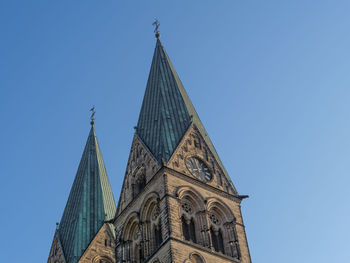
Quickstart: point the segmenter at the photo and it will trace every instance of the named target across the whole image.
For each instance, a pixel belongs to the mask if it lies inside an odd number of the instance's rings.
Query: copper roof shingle
[[[59,228],[59,237],[63,247],[65,257],[68,263],[76,263],[80,258],[105,221],[114,218],[116,211],[116,206],[107,175],[102,157],[93,126],[91,128],[83,154],[79,166],[61,221]]]

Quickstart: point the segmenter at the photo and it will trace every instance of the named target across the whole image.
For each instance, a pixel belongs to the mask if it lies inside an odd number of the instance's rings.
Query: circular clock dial
[[[188,170],[195,176],[199,179],[205,182],[207,182],[211,180],[212,178],[212,174],[211,174],[209,169],[204,162],[199,159],[194,157],[189,157],[191,158],[186,158],[185,162]]]

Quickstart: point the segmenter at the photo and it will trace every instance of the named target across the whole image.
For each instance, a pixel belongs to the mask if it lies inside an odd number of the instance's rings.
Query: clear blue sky
[[[256,263],[335,262],[349,262],[350,182],[350,0],[298,0],[290,1],[274,0],[170,1],[64,0],[58,1],[36,0],[31,1],[1,0],[0,5],[0,97],[2,149],[0,153],[1,165],[0,203],[1,211],[1,262],[46,262],[55,228],[55,222],[60,220],[83,150],[89,130],[89,110],[93,103],[96,107],[96,130],[115,197],[118,199],[133,134],[133,127],[137,122],[155,44],[152,23],[155,16],[161,21],[162,41],[227,170],[240,194],[249,194],[250,198],[242,203],[242,207],[252,259]]]

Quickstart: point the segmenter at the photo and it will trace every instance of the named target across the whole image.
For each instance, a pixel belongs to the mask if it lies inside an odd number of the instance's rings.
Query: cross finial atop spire
[[[90,116],[91,122],[89,123],[93,126],[95,124],[94,120],[95,120],[94,114],[95,116],[95,106],[94,106],[89,110],[93,113],[91,113],[91,118]]]
[[[152,24],[154,27],[155,25],[154,33],[156,33],[155,35],[158,40],[160,37],[159,27],[160,25],[159,21],[155,18],[155,20]]]

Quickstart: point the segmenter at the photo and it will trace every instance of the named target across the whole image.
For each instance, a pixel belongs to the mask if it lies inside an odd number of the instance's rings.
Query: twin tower
[[[171,263],[219,263],[234,262],[247,263],[251,262],[240,206],[243,197],[238,194],[189,98],[160,40],[158,35],[150,72],[139,118],[132,144],[119,201],[116,206],[93,125],[93,122],[74,182],[60,223],[55,234],[47,263]]]

